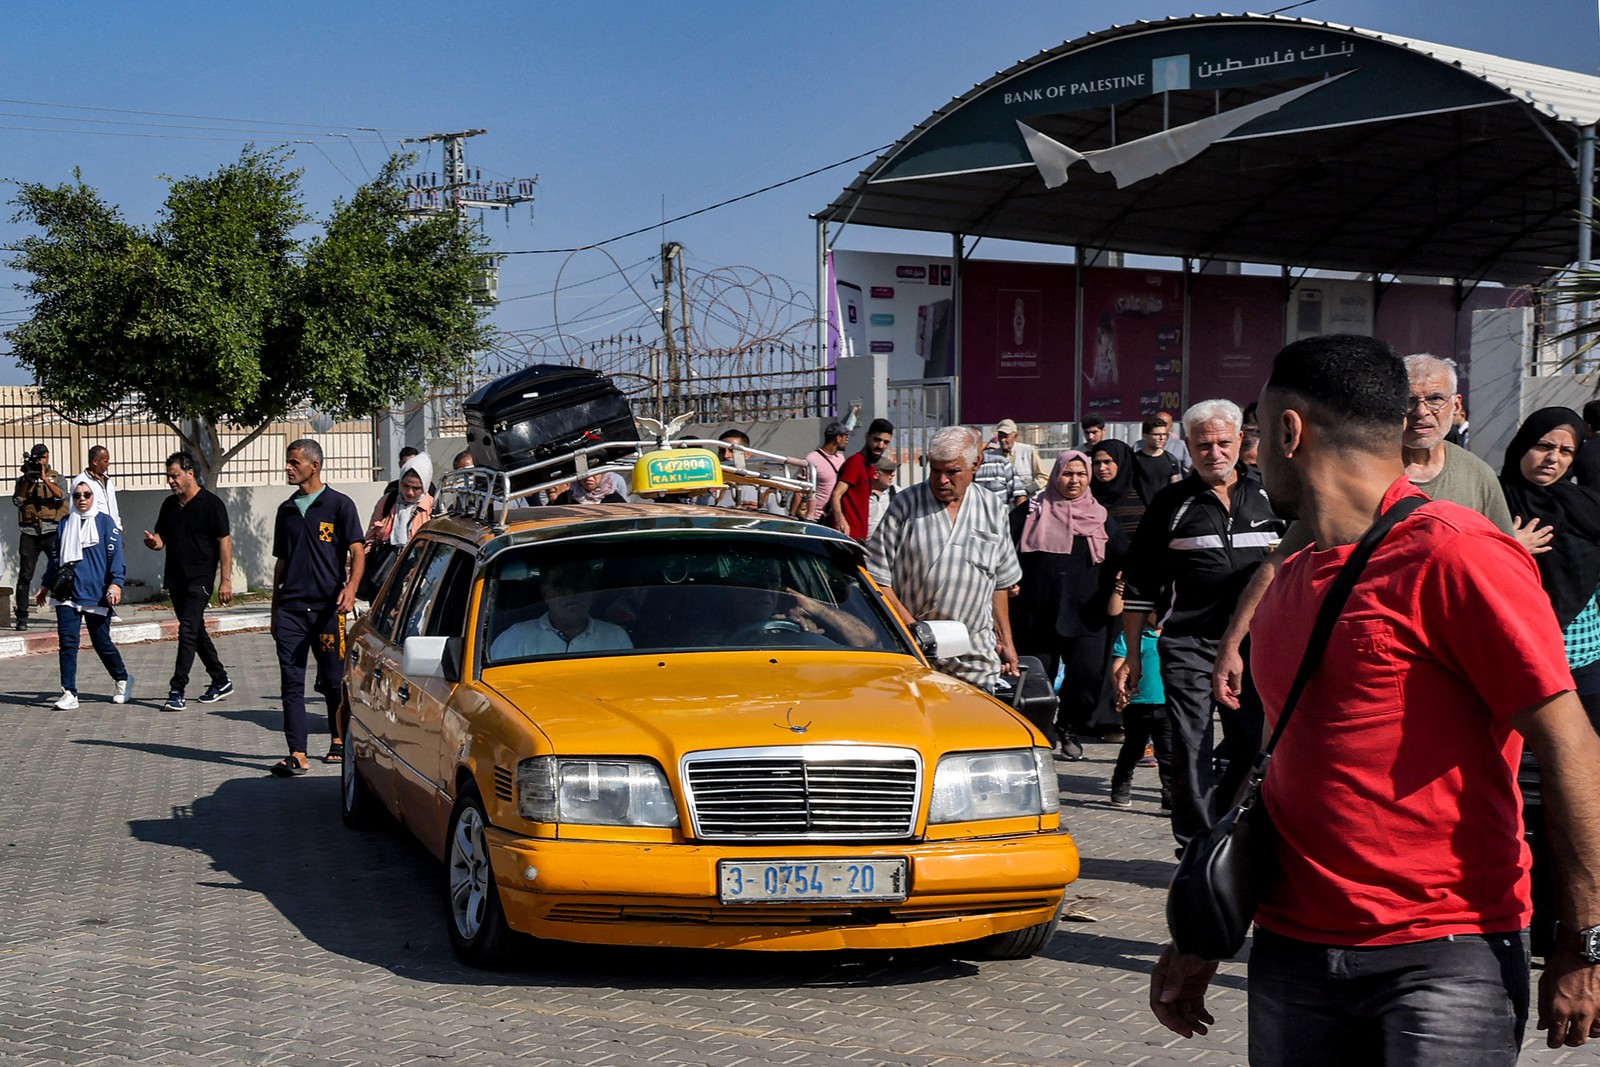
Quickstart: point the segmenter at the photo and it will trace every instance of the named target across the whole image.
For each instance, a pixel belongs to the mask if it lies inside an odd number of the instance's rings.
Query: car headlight
[[[950,754],[940,759],[935,773],[929,823],[946,823],[1050,814],[1059,810],[1059,794],[1051,752],[1047,747],[998,751]]]
[[[518,766],[518,809],[523,818],[536,822],[623,826],[674,827],[679,824],[677,811],[664,773],[655,764],[642,760],[561,758],[550,756],[523,760]]]

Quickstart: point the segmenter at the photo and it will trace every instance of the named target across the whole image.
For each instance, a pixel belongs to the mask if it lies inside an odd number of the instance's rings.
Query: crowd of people
[[[852,427],[833,422],[803,463],[815,470],[816,493],[782,495],[736,481],[696,502],[822,522],[863,543],[867,571],[904,621],[960,620],[972,647],[935,660],[938,669],[1003,697],[1031,659],[1057,684],[1058,712],[1044,729],[1060,760],[1081,759],[1088,736],[1119,741],[1108,802],[1130,806],[1136,767],[1153,763],[1177,852],[1215,825],[1287,704],[1298,712],[1272,756],[1263,797],[1277,835],[1249,962],[1252,1062],[1314,1062],[1514,1063],[1529,1013],[1530,954],[1544,958],[1537,1018],[1554,1046],[1600,1037],[1600,553],[1600,400],[1583,412],[1548,407],[1527,417],[1494,469],[1462,446],[1467,426],[1454,361],[1421,353],[1403,358],[1375,338],[1335,335],[1286,346],[1259,398],[1212,399],[1144,420],[1137,444],[1108,438],[1103,420],[1084,419],[1081,444],[1046,462],[1008,418],[988,438],[966,426],[940,428],[923,445],[924,480],[896,491],[892,424],[875,419],[851,453]],[[304,668],[314,656],[332,735],[326,761],[343,759],[339,709],[346,617],[364,587],[428,520],[436,492],[427,455],[410,455],[364,526],[349,498],[321,482],[321,447],[306,439],[289,444],[285,466],[295,491],[275,515],[272,633],[278,653],[288,754],[271,772],[289,778],[309,769]],[[27,590],[39,556],[49,561],[33,603],[56,608],[64,710],[78,706],[77,653],[83,627],[123,703],[135,684],[109,636],[126,575],[121,524],[103,447],[65,487],[38,445],[14,491],[23,553],[16,625],[27,626]],[[201,701],[223,699],[233,688],[203,625],[213,591],[229,600],[232,550],[226,508],[196,482],[192,459],[180,452],[168,459],[170,496],[144,546],[166,553],[166,583],[181,630],[167,707],[180,709],[196,653],[211,678]],[[1288,695],[1321,602],[1356,544],[1388,509],[1411,496],[1424,501],[1378,543],[1303,690]],[[1218,964],[1167,948],[1152,974],[1151,1007],[1162,1023],[1185,1037],[1207,1032],[1205,992]],[[576,482],[557,503],[588,504],[625,499],[625,486],[604,474]],[[725,460],[750,437],[730,427]]]

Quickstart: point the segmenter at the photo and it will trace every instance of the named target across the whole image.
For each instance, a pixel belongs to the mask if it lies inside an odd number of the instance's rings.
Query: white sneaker
[[[112,702],[116,704],[125,704],[131,701],[133,691],[134,679],[131,673],[126,679],[116,682]]]
[[[61,697],[55,702],[54,707],[58,710],[73,710],[79,708],[79,699],[74,693],[64,690]]]

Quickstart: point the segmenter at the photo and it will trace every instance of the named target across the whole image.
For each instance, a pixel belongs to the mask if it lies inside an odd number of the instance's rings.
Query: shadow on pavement
[[[1149,975],[1155,958],[1165,948],[1164,944],[1092,933],[1082,925],[1068,923],[1063,925],[1051,942],[1039,955],[1057,961],[1071,963],[1091,959],[1096,966],[1116,967],[1136,974]],[[1212,979],[1212,986],[1243,991],[1246,987],[1245,975],[1219,971]],[[1238,959],[1248,959],[1246,950]]]
[[[1175,862],[1165,860],[1144,860],[1096,857],[1084,855],[1080,857],[1080,879],[1120,882],[1156,889],[1165,889],[1171,880]]]
[[[262,752],[222,752],[212,749],[165,743],[116,741],[93,738],[79,738],[72,740],[73,744],[123,749],[176,759],[183,759],[238,767],[265,773],[269,762]]]
[[[306,778],[282,780],[265,775],[226,781],[212,794],[173,808],[169,819],[131,821],[130,831],[137,840],[203,853],[221,878],[199,884],[219,894],[241,892],[261,894],[303,937],[320,948],[422,981],[461,985],[537,984],[628,989],[675,988],[726,989],[908,985],[974,976],[979,966],[946,953],[771,953],[579,946],[527,941],[527,965],[499,972],[480,972],[456,962],[445,934],[443,867],[397,823],[359,834],[346,829],[338,820],[338,776],[317,768]],[[235,763],[236,755],[157,745],[129,745],[151,753]]]

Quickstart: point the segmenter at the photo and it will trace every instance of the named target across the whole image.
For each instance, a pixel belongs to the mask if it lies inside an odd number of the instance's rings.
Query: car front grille
[[[913,835],[921,791],[922,763],[916,751],[886,747],[821,744],[691,753],[683,759],[682,770],[695,836],[702,840],[735,841],[805,840],[828,841],[905,839]]]

